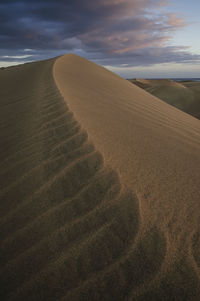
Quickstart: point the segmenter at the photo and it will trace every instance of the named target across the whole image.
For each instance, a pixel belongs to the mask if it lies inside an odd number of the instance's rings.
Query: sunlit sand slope
[[[0,70],[0,206],[0,300],[155,300],[198,300],[200,291],[199,280],[200,257],[199,250],[200,241],[199,234],[199,124],[197,120],[167,105],[102,68],[73,55],[68,55],[55,60],[44,61]]]
[[[166,296],[166,300],[182,300],[199,296],[199,267],[194,240],[199,228],[200,206],[200,125],[199,120],[167,104],[127,81],[122,79],[103,68],[74,55],[67,55],[58,59],[54,66],[54,78],[70,109],[86,131],[96,147],[104,157],[105,164],[108,164],[119,173],[121,185],[127,187],[136,194],[139,202],[139,225],[140,231],[134,248],[141,257],[139,274],[134,272],[138,269],[133,266],[124,273],[124,268],[119,266],[119,274],[114,278],[106,280],[110,291],[123,291],[124,283],[127,283],[127,277],[132,277],[132,283],[124,290],[130,298],[160,300],[161,296]],[[154,241],[148,237],[145,241],[145,250],[151,252],[146,256],[139,248],[138,242],[144,242],[145,233],[157,233]],[[151,265],[156,263],[157,271],[146,264],[142,265],[147,257]],[[103,280],[99,280],[96,285],[100,288]],[[140,260],[131,258],[130,263]],[[160,252],[160,255],[156,254],[156,250]]]
[[[198,82],[187,81],[183,82],[178,82],[167,79],[156,80],[152,79],[148,80],[142,79],[132,79],[131,82],[140,87],[144,89],[148,92],[170,104],[185,112],[186,112],[199,119],[200,119],[200,83]]]

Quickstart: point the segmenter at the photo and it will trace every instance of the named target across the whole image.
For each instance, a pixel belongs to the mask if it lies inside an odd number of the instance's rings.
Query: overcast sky
[[[45,1],[33,0],[0,0],[0,66],[6,66],[22,62],[45,59],[69,52],[73,52],[104,66],[125,77],[200,77],[200,42],[198,37],[200,29],[200,20],[199,16],[200,6],[200,0],[176,0],[172,1],[158,0],[52,0]]]

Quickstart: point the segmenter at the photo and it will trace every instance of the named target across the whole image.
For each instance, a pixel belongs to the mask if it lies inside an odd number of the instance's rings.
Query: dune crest
[[[75,55],[70,54],[60,58],[8,68],[0,71],[0,89],[1,99],[0,106],[1,128],[0,137],[2,145],[0,152],[0,262],[1,300],[100,300],[160,300],[164,296],[169,300],[198,300],[200,292],[199,235],[199,138],[200,128],[198,120],[171,107],[137,87],[99,66]]]
[[[199,198],[199,168],[200,158],[199,154],[200,146],[200,122],[192,117],[163,102],[105,69],[72,54],[59,58],[54,65],[54,75],[56,83],[67,102],[75,117],[81,124],[86,131],[98,150],[103,154],[105,162],[110,164],[113,168],[119,172],[122,182],[131,189],[145,195],[149,195],[148,202],[141,201],[144,210],[148,210],[150,199],[153,203],[150,211],[155,208],[155,214],[147,214],[150,218],[152,224],[152,218],[163,227],[164,225],[163,216],[167,225],[171,217],[171,213],[177,209],[181,220],[181,212],[196,204]],[[167,210],[170,215],[167,217]],[[181,208],[183,203],[185,208]]]
[[[185,277],[187,273],[196,280],[195,273],[191,265],[183,264],[187,272],[182,275],[178,276],[180,272],[175,258],[178,256],[180,262],[186,257],[189,262],[194,260],[190,257],[189,249],[192,243],[191,239],[193,231],[198,228],[199,219],[200,179],[200,124],[198,120],[182,112],[158,99],[103,68],[72,54],[58,58],[54,66],[54,77],[58,87],[75,117],[87,132],[96,147],[103,155],[106,164],[108,164],[119,173],[121,184],[138,194],[142,231],[156,228],[163,233],[167,247],[165,255],[165,260],[160,268],[160,273],[164,275],[167,270],[173,270],[174,277]],[[185,280],[179,284],[183,292],[187,291],[184,287]],[[187,288],[190,292],[191,282]]]

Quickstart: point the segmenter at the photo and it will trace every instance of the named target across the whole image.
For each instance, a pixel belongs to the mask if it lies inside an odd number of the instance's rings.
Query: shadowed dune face
[[[132,79],[129,81],[155,96],[159,98],[181,110],[199,119],[200,119],[200,82],[177,82],[166,79],[160,80],[152,80],[136,79]]]
[[[0,158],[0,281],[1,285],[0,300],[114,300],[199,300],[199,253],[198,249],[199,241],[197,204],[196,199],[198,141],[195,132],[196,120],[186,115],[178,119],[177,135],[173,139],[178,145],[177,150],[180,154],[180,163],[186,153],[188,161],[185,166],[188,179],[176,184],[187,184],[182,188],[183,198],[178,199],[172,184],[173,201],[169,202],[168,185],[161,185],[159,160],[164,159],[154,152],[153,157],[159,157],[158,162],[153,162],[157,169],[150,173],[149,157],[145,157],[143,147],[144,132],[137,133],[138,129],[144,129],[149,123],[152,104],[155,117],[166,110],[153,105],[154,98],[146,100],[152,102],[149,106],[144,103],[144,117],[149,122],[140,124],[136,117],[142,116],[137,102],[132,106],[130,96],[142,102],[144,96],[138,88],[134,89],[132,85],[103,69],[74,56],[70,55],[60,60],[50,60],[6,69],[0,72],[0,137],[1,141]],[[134,144],[130,143],[126,135],[127,130],[120,98],[124,94],[130,102],[125,103],[127,120],[130,131],[128,134]],[[55,83],[62,74],[68,94],[64,101]],[[189,127],[188,132],[181,132],[184,120]],[[153,142],[156,126],[150,123]],[[120,127],[125,140],[116,139],[115,130],[121,139]],[[190,135],[190,142],[181,142],[185,136]],[[168,118],[176,114],[170,107]],[[115,153],[122,155],[116,164]],[[76,95],[82,103],[76,107]],[[60,62],[67,74],[68,79],[60,68]],[[97,82],[101,88],[103,83],[106,90],[98,90]],[[193,178],[189,178],[191,165],[193,169]],[[175,172],[181,172],[178,161]],[[122,90],[122,94],[114,92],[116,88]],[[100,99],[106,99],[103,103],[95,103]],[[92,80],[87,90],[87,79]],[[152,195],[156,187],[160,192]],[[95,104],[90,106],[87,97]],[[127,174],[122,167],[125,162]],[[151,179],[149,183],[145,182],[147,177]],[[187,206],[196,204],[192,209]],[[123,113],[118,116],[118,109]],[[135,158],[138,165],[130,158]],[[133,108],[138,112],[135,116]],[[184,145],[184,153],[180,151]],[[154,151],[149,147],[150,154]],[[84,114],[89,109],[89,115]],[[91,129],[97,132],[95,136]],[[166,166],[166,172],[171,168]],[[174,180],[173,172],[170,177]],[[111,143],[114,149],[110,148]]]
[[[121,184],[118,173],[105,164],[103,156],[96,150],[94,145],[89,141],[87,133],[75,119],[55,86],[52,71],[54,60],[5,69],[0,76],[1,94],[0,113],[1,117],[0,184],[0,262],[1,266],[0,277],[1,287],[0,296],[1,300],[89,300],[117,300],[124,300],[125,296],[132,296],[132,289],[143,284],[143,281],[149,281],[159,270],[165,255],[166,244],[164,236],[159,230],[147,231],[142,231],[141,226],[138,199],[136,195]],[[149,260],[155,252],[157,257],[155,261]],[[139,237],[141,232],[144,238]],[[145,243],[150,245],[146,248]]]

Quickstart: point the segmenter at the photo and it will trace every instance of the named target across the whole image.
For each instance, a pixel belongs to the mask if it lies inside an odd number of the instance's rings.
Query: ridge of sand
[[[137,79],[133,80],[133,83],[137,83],[137,82],[145,85],[154,86],[161,86],[159,85],[166,86],[170,86],[177,87],[181,88],[186,89],[186,88],[182,83],[178,82],[168,79]]]
[[[161,270],[173,269],[173,264],[177,265],[183,260],[194,262],[190,249],[192,244],[192,238],[193,232],[198,231],[199,220],[200,180],[200,122],[191,116],[180,111],[101,67],[80,57],[70,54],[57,59],[54,66],[54,77],[57,85],[69,107],[74,113],[75,119],[79,121],[88,134],[95,146],[102,154],[105,162],[118,172],[122,184],[138,194],[141,219],[141,226],[144,232],[156,228],[164,235],[167,246],[165,257]],[[180,286],[184,291],[185,280],[182,279]],[[193,268],[188,273],[192,279]],[[174,279],[177,286],[176,275]]]
[[[69,107],[73,112],[76,120],[78,120],[86,131],[98,150],[103,154],[105,162],[109,164],[118,171],[124,184],[133,190],[143,194],[149,193],[156,211],[155,220],[163,226],[163,215],[167,225],[169,221],[165,209],[169,208],[169,216],[173,207],[175,211],[182,204],[187,207],[195,206],[200,196],[199,188],[200,180],[200,172],[199,168],[200,158],[199,154],[200,148],[200,122],[191,116],[184,113],[158,99],[103,68],[75,55],[71,54],[59,58],[54,65],[54,75],[56,83]],[[148,210],[149,205],[144,200],[142,209]],[[163,203],[160,209],[160,201],[162,197]],[[151,222],[154,216],[151,212]],[[185,209],[180,210],[179,215]]]
[[[0,260],[1,266],[0,277],[1,285],[0,300],[106,300],[163,300],[163,296],[168,300],[198,300],[200,291],[199,280],[199,268],[200,264],[199,247],[200,242],[198,229],[199,207],[198,201],[199,127],[198,120],[173,108],[101,67],[73,55],[68,55],[60,58],[8,68],[0,71],[0,138],[1,143],[0,158]]]
[[[127,258],[137,256],[131,248],[137,235],[139,222],[138,201],[134,194],[122,188],[117,172],[105,165],[102,156],[88,139],[87,134],[73,116],[55,85],[52,72],[54,60],[49,60],[6,69],[0,73],[1,109],[1,126],[0,137],[2,144],[0,155],[1,160],[0,165],[0,261],[1,265],[0,278],[1,285],[0,300],[59,300],[67,298],[67,300],[80,300],[79,291],[91,277],[94,282],[93,292],[89,295],[97,294],[94,283],[109,276],[111,280],[117,271],[119,262],[127,269]],[[105,293],[107,283],[102,280],[101,288]],[[110,298],[112,291],[107,293],[105,300]],[[131,276],[127,281],[126,286],[132,282]],[[155,231],[150,237],[160,235]],[[157,263],[152,265],[156,272]],[[103,297],[99,291],[99,298]],[[136,265],[135,260],[131,265]]]

